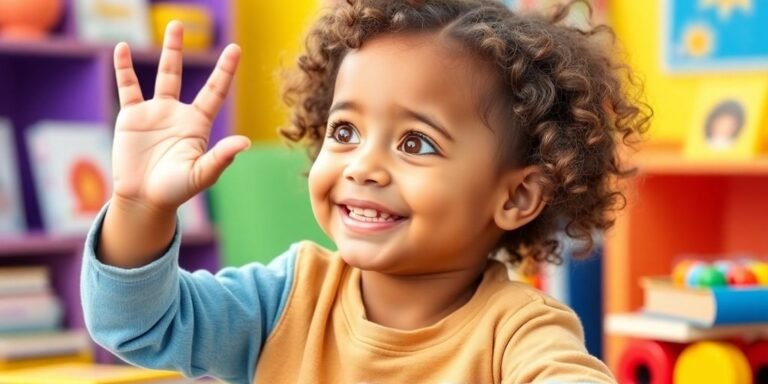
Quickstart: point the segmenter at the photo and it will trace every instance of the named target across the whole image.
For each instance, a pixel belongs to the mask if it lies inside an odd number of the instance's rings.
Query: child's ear
[[[510,170],[502,176],[498,198],[494,213],[494,220],[498,227],[506,231],[514,230],[523,226],[537,217],[546,205],[545,191],[541,182],[541,175],[540,168],[536,166],[531,166],[521,169]]]

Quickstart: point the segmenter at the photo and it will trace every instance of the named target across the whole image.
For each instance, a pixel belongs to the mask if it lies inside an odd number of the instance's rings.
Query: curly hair
[[[535,261],[561,262],[556,234],[560,229],[584,246],[585,251],[592,248],[594,232],[612,227],[614,220],[613,213],[625,205],[625,199],[615,182],[632,174],[632,169],[624,169],[620,160],[621,147],[634,143],[647,129],[653,111],[641,98],[641,84],[628,66],[615,60],[610,49],[616,44],[613,31],[605,25],[586,29],[569,26],[563,23],[573,3],[553,8],[551,15],[519,14],[495,0],[345,0],[319,18],[311,28],[306,39],[306,52],[299,57],[297,69],[288,73],[283,93],[284,100],[293,110],[291,124],[280,131],[290,141],[306,143],[312,160],[316,157],[324,137],[338,69],[347,52],[359,48],[372,38],[387,33],[435,31],[461,44],[479,57],[492,63],[503,89],[496,102],[500,102],[507,115],[500,166],[504,168],[534,165],[539,166],[547,203],[538,217],[522,227],[503,234],[495,247],[508,262]]]

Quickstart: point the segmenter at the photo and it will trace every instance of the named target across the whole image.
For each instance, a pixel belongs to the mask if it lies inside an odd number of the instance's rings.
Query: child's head
[[[307,52],[299,58],[298,68],[286,87],[285,99],[294,109],[292,125],[282,132],[289,140],[306,142],[315,161],[309,179],[312,207],[321,226],[330,235],[347,261],[360,268],[413,273],[438,270],[448,271],[480,265],[489,252],[505,249],[514,263],[523,259],[557,260],[555,232],[562,225],[570,236],[591,243],[591,232],[611,226],[608,212],[623,200],[613,181],[624,174],[617,154],[622,141],[645,129],[650,115],[643,104],[629,97],[619,73],[625,67],[616,64],[595,40],[600,30],[585,32],[557,24],[567,15],[566,7],[556,11],[551,19],[518,15],[493,0],[450,0],[430,1],[350,0],[336,7],[317,21],[307,37]]]

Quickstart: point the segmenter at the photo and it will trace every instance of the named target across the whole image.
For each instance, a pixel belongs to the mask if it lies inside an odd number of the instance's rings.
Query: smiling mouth
[[[364,208],[347,205],[339,205],[342,211],[346,213],[347,216],[356,221],[370,223],[394,223],[405,219],[406,217],[393,214],[394,213],[385,212],[370,208]]]

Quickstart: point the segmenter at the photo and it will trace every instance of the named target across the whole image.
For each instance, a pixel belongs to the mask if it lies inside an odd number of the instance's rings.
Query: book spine
[[[712,295],[715,302],[715,325],[736,324],[763,323],[768,323],[768,290],[763,288],[759,289],[743,288],[745,289],[716,289],[712,289]]]

